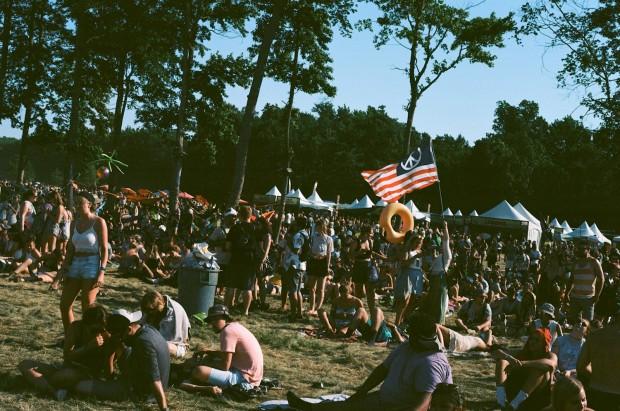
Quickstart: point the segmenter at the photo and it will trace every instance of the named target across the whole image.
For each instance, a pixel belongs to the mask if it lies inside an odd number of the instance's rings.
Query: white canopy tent
[[[286,196],[286,197],[291,198],[295,198],[299,199],[299,201],[300,207],[313,208],[312,203],[307,200],[299,188],[298,190],[293,190],[289,192]]]
[[[375,207],[385,207],[389,204],[387,202],[382,199],[378,201],[375,205]]]
[[[614,238],[613,236],[613,241],[614,243],[619,242],[620,242],[620,236],[615,236]]]
[[[306,199],[310,204],[304,207],[311,208],[325,210],[331,209],[332,208],[332,204],[330,204],[324,201],[320,196],[316,190]]]
[[[557,219],[558,218],[555,218],[550,222],[549,227],[554,230],[556,229],[560,229],[564,228],[562,226]]]
[[[474,210],[468,215],[472,217],[476,217],[478,216],[478,212],[475,210]]]
[[[463,215],[461,211],[462,210],[456,210],[458,211],[454,213],[454,216],[458,217],[462,217]]]
[[[570,226],[566,220],[565,219],[561,225],[562,229],[563,229],[563,233],[561,234],[568,234],[574,230],[570,227]]]
[[[414,219],[424,221],[430,221],[430,216],[428,213],[424,213],[419,210],[419,209],[412,200],[409,200],[405,205],[405,206],[412,214],[414,218]]]
[[[274,186],[264,195],[279,197],[281,196],[281,193],[277,187],[278,186]]]
[[[529,221],[528,228],[528,240],[536,241],[537,245],[540,245],[540,241],[542,234],[542,227],[540,221],[534,216],[519,202],[513,208],[522,215]],[[535,237],[539,238],[536,240],[532,239]]]
[[[446,208],[442,213],[442,216],[454,216],[454,214],[452,212],[450,208]]]
[[[611,240],[609,240],[599,229],[595,222],[594,224],[593,223],[590,227],[590,228],[594,233],[599,242],[599,243],[604,244],[602,243],[607,243],[611,244]]]
[[[375,205],[374,204],[370,199],[368,195],[366,195],[355,204],[350,207],[350,209],[367,209],[371,208]]]
[[[481,214],[480,217],[490,218],[502,220],[522,221],[528,223],[527,230],[527,239],[531,241],[536,241],[539,245],[542,233],[540,226],[537,226],[531,221],[520,213],[505,200],[491,209]]]
[[[580,226],[568,234],[562,236],[563,239],[568,240],[583,239],[587,239],[595,241],[598,241],[595,234],[591,229],[586,220]]]

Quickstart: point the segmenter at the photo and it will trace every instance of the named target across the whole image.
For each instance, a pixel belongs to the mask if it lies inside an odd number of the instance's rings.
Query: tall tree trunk
[[[281,229],[284,218],[285,208],[285,200],[289,183],[292,160],[294,153],[291,146],[291,126],[294,97],[297,84],[298,62],[300,48],[298,44],[295,49],[293,61],[293,71],[291,76],[288,99],[287,103],[285,116],[286,122],[286,167],[284,171],[284,186],[280,201],[279,215],[274,228],[274,242],[278,242]]]
[[[179,196],[182,174],[184,152],[186,113],[187,101],[189,97],[190,90],[190,82],[192,74],[194,49],[197,26],[193,11],[193,0],[187,0],[186,5],[186,16],[185,20],[189,23],[184,38],[182,68],[182,77],[179,110],[177,119],[176,140],[175,159],[172,186],[170,191],[169,204],[169,213],[170,217],[169,226],[170,233],[176,234],[179,220]]]
[[[71,105],[69,131],[68,130],[66,185],[66,195],[69,208],[73,207],[73,189],[72,184],[74,177],[75,166],[74,161],[77,154],[77,148],[81,124],[81,113],[82,83],[83,48],[82,29],[82,14],[81,5],[76,5],[78,9],[75,18],[76,32],[75,36],[73,70],[73,81],[71,95]]]
[[[32,115],[32,101],[33,100],[29,99],[25,106],[25,112],[24,119],[22,127],[22,132],[19,158],[17,174],[17,181],[20,185],[24,183],[25,172],[26,162],[26,155],[27,147],[29,136],[29,131],[31,123]]]
[[[126,79],[127,54],[120,55],[116,83],[116,95],[115,108],[112,126],[112,145],[114,150],[118,150],[120,146],[120,138],[125,111],[126,83]],[[118,184],[119,173],[113,172],[111,170],[110,182],[111,188],[117,186]]]
[[[2,44],[2,48],[0,56],[0,119],[5,117],[6,113],[5,97],[7,70],[8,72],[8,63],[9,45],[11,36],[13,7],[13,0],[4,0],[3,17]]]
[[[251,126],[265,71],[272,44],[283,17],[285,5],[285,0],[280,0],[275,2],[271,17],[265,28],[259,49],[258,56],[249,93],[248,95],[243,117],[239,132],[239,141],[237,145],[233,183],[231,194],[229,198],[229,206],[236,206],[239,202],[243,188],[247,163],[247,158],[251,133]]]

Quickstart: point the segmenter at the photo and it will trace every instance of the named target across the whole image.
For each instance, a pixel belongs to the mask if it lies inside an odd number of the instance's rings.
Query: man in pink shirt
[[[263,355],[259,343],[252,333],[240,323],[232,321],[228,309],[225,305],[217,304],[210,308],[206,320],[213,328],[215,332],[220,334],[220,351],[209,353],[215,357],[214,366],[198,365],[192,370],[192,379],[199,383],[219,387],[223,389],[238,385],[245,389],[249,389],[259,386],[263,376]]]

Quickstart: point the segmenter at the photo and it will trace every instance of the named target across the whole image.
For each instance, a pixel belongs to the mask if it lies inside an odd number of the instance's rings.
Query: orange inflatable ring
[[[400,203],[389,203],[384,209],[381,214],[379,223],[386,233],[386,238],[390,243],[397,244],[403,242],[406,232],[413,230],[414,226],[414,219],[412,214],[407,207]],[[395,231],[392,225],[391,220],[394,215],[398,215],[402,221],[402,231]]]

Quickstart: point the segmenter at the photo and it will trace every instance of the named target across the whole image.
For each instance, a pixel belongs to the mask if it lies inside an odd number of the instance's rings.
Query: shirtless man
[[[590,335],[582,347],[577,363],[578,378],[586,383],[588,402],[594,410],[613,409],[607,408],[609,404],[615,404],[618,410],[620,403],[620,380],[617,375],[620,368],[620,302],[617,302],[616,319],[612,324]]]

